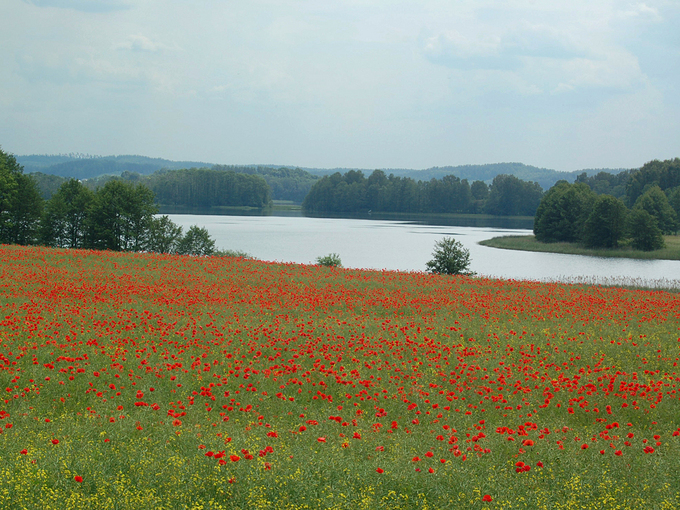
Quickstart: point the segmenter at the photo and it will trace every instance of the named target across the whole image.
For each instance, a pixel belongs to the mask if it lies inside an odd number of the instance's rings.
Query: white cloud
[[[140,34],[128,36],[124,42],[119,43],[114,46],[115,49],[124,49],[133,51],[156,52],[161,50],[170,49],[170,47],[161,43],[153,41],[149,38]]]

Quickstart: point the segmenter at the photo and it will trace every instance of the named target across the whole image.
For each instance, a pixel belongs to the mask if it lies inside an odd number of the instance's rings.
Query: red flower
[[[74,478],[75,481],[79,483],[82,483],[83,482],[83,478],[81,476],[77,475]]]
[[[181,426],[182,424],[181,420],[177,419],[175,419],[174,421],[173,419],[172,425],[176,427]]]
[[[326,442],[326,438],[324,437],[318,437],[317,440],[319,442],[324,442],[324,443]]]
[[[382,468],[378,468],[377,467],[376,472],[380,474],[384,473],[384,470]]]
[[[55,445],[59,443],[59,440],[57,439],[53,439],[51,440],[52,444],[54,444]]]
[[[20,454],[25,455],[27,455],[28,451],[27,453],[27,449],[24,449],[20,451]]]
[[[230,459],[232,462],[236,462],[240,460],[240,457],[238,455],[232,454],[231,456],[230,454]]]
[[[491,496],[487,494],[482,497],[482,501],[487,502],[492,502],[493,500]]]

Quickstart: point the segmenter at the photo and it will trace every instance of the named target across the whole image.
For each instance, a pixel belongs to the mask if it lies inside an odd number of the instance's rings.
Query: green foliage
[[[464,275],[471,276],[476,274],[468,270],[471,261],[469,251],[458,241],[453,238],[446,237],[435,243],[435,248],[433,252],[433,259],[426,263],[426,268],[428,272],[433,273],[455,275]]]
[[[212,170],[205,168],[192,168],[182,170],[157,172],[144,181],[155,194],[157,203],[164,206],[181,206],[206,209],[213,207],[250,207],[261,208],[271,204],[271,192],[266,182],[261,176],[242,174],[231,171]]]
[[[515,176],[502,174],[494,177],[490,188],[489,195],[484,209],[487,214],[517,216],[533,216],[536,212],[542,197],[543,191],[539,184],[535,182],[529,182],[523,181]]]
[[[613,196],[620,199],[625,199],[626,195],[626,186],[631,176],[634,171],[627,170],[617,173],[612,173],[601,171],[594,175],[590,176],[585,172],[579,174],[574,182],[588,185],[592,191],[599,195],[605,194]]]
[[[630,214],[628,226],[630,234],[632,238],[632,245],[634,249],[646,251],[651,251],[665,247],[663,236],[656,219],[649,212],[642,208],[634,208]]]
[[[146,237],[149,231],[153,215],[157,213],[157,209],[154,203],[152,190],[142,185],[135,185],[118,180],[108,181],[105,186],[97,190],[87,212],[86,224],[87,234],[87,247],[98,249],[106,249],[116,251],[140,251],[144,249],[146,244]]]
[[[41,239],[43,243],[51,246],[67,248],[81,248],[85,245],[86,219],[90,207],[95,195],[80,182],[74,178],[64,182],[47,203],[41,226]]]
[[[41,195],[43,199],[48,200],[58,191],[62,184],[69,179],[60,176],[52,175],[39,172],[34,172],[30,174],[36,182]]]
[[[14,156],[6,153],[0,149],[0,243],[27,244],[34,244],[37,240],[37,232],[43,204],[36,182],[30,176],[23,174],[23,169],[17,162]]]
[[[670,234],[677,232],[678,226],[677,216],[674,209],[670,205],[666,196],[658,185],[653,185],[648,187],[642,195],[636,201],[633,209],[644,209],[656,219],[658,226],[663,234]]]
[[[499,176],[495,179],[490,191],[486,184],[480,181],[474,181],[475,195],[467,180],[451,175],[425,182],[405,177],[386,176],[382,170],[376,170],[367,178],[359,171],[350,170],[343,175],[338,172],[324,177],[313,186],[302,204],[306,211],[331,213],[382,212],[425,213],[473,213],[482,212],[485,199],[488,213],[500,215],[533,215],[540,199],[543,190],[535,183],[528,183],[511,176]]]
[[[589,247],[616,248],[619,242],[624,236],[626,232],[626,223],[627,209],[621,200],[609,195],[600,195],[595,201],[591,212],[584,225],[584,231],[583,240],[585,245]]]
[[[655,185],[659,186],[661,190],[665,190],[680,186],[680,157],[675,159],[662,161],[654,160],[647,163],[637,171],[633,172],[626,186],[626,194],[629,206],[636,203],[639,197],[646,192],[649,187]]]
[[[342,267],[340,256],[336,253],[332,253],[325,256],[319,256],[316,260],[316,264],[327,267]]]
[[[192,226],[187,232],[185,236],[177,243],[176,254],[187,255],[209,256],[214,254],[215,250],[215,241],[211,239],[209,234],[206,228],[200,228],[197,226]]]
[[[580,183],[570,184],[565,181],[560,181],[545,194],[540,203],[536,212],[534,224],[534,232],[536,239],[542,242],[577,242],[582,240],[584,225],[590,214],[596,195],[587,185]]]
[[[151,221],[145,247],[147,251],[158,253],[175,253],[182,238],[182,227],[176,225],[165,215],[160,217],[153,217]]]

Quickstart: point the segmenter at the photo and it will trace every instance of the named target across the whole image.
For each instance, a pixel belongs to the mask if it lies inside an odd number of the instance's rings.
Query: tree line
[[[361,171],[351,170],[343,174],[338,172],[322,178],[313,185],[302,204],[304,210],[311,212],[334,213],[384,212],[423,213],[484,213],[494,215],[521,216],[534,216],[544,191],[537,183],[524,181],[512,175],[496,175],[490,186],[480,180],[472,182],[450,175],[427,181],[417,181],[408,177],[387,176],[382,170],[374,170],[368,178]]]
[[[176,225],[166,216],[157,217],[158,208],[155,204],[153,191],[143,185],[113,179],[93,192],[76,179],[65,180],[48,201],[42,198],[36,182],[30,175],[26,175],[14,157],[0,150],[0,244],[41,245],[64,248],[76,248],[121,251],[142,251],[162,253],[209,255],[215,253],[215,244],[206,229],[193,226],[184,234],[182,228]]]
[[[534,233],[537,240],[543,242],[576,242],[593,248],[614,248],[625,242],[629,243],[633,248],[648,251],[661,248],[665,245],[663,235],[676,234],[680,228],[680,157],[670,160],[649,162],[639,169],[610,180],[606,174],[593,179],[579,177],[573,185],[561,180],[547,192],[540,203],[535,216]],[[616,195],[605,193],[598,194],[594,189],[598,184],[600,190],[617,191]]]

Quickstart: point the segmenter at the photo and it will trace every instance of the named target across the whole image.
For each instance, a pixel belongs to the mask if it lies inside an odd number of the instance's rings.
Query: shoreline
[[[602,248],[596,249],[584,247],[576,243],[559,242],[555,243],[542,243],[537,241],[533,235],[526,236],[501,236],[481,241],[477,244],[489,247],[513,250],[538,252],[579,255],[598,257],[623,258],[650,260],[680,260],[680,236],[676,235],[663,236],[667,247],[649,252],[632,249],[629,245],[617,248],[609,249]]]

